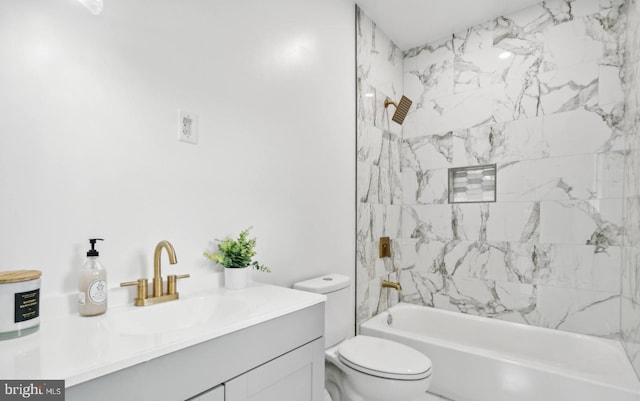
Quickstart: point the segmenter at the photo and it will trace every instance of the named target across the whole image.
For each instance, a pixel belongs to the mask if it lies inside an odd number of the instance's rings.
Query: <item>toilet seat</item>
[[[338,347],[337,352],[339,360],[347,366],[362,373],[382,378],[398,380],[422,380],[431,376],[431,363],[430,359],[418,351],[403,344],[380,338],[358,335],[341,343]]]

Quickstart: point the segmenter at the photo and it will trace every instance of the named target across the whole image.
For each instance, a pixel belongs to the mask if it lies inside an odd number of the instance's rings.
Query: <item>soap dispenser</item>
[[[107,308],[107,291],[106,270],[98,258],[100,253],[95,249],[96,241],[104,241],[99,238],[89,239],[92,248],[87,253],[87,260],[80,273],[79,284],[79,314],[85,316],[90,316],[99,315],[105,313]]]

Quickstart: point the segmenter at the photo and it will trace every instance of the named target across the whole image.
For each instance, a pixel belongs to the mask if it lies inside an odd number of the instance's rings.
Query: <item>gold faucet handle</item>
[[[167,289],[168,295],[173,295],[177,293],[177,284],[176,286],[177,279],[189,278],[191,274],[184,274],[180,275],[168,275],[167,278]]]
[[[129,286],[137,286],[137,299],[139,299],[143,300],[147,298],[148,284],[148,280],[146,279],[141,278],[136,281],[128,282],[124,282],[120,283],[121,288],[122,287]]]

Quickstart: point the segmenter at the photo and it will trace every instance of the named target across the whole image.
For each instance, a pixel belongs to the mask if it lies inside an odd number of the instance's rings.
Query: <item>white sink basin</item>
[[[104,321],[106,328],[123,335],[144,335],[159,334],[189,329],[212,322],[220,323],[236,314],[245,312],[248,308],[247,303],[237,300],[214,296],[194,296],[152,305],[137,307],[115,308],[109,312]]]
[[[41,307],[42,318],[39,332],[17,339],[0,342],[0,378],[11,380],[60,378],[68,388],[204,343],[247,329],[253,333],[261,330],[254,326],[312,307],[314,317],[325,297],[321,295],[257,283],[240,290],[227,290],[221,287],[221,273],[203,274],[192,282],[185,282],[181,289],[180,299],[159,304],[139,307],[133,306],[133,288],[116,288],[110,295],[110,304],[106,314],[93,317],[80,317],[74,307],[78,295],[71,293],[49,298]],[[301,324],[310,323],[301,316],[310,316],[305,313],[299,315]],[[298,328],[295,335],[306,328]]]

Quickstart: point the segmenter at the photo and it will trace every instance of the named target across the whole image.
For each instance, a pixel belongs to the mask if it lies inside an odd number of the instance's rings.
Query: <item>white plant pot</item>
[[[245,288],[249,280],[249,268],[228,268],[224,267],[225,279],[225,288],[230,289],[238,289]]]

